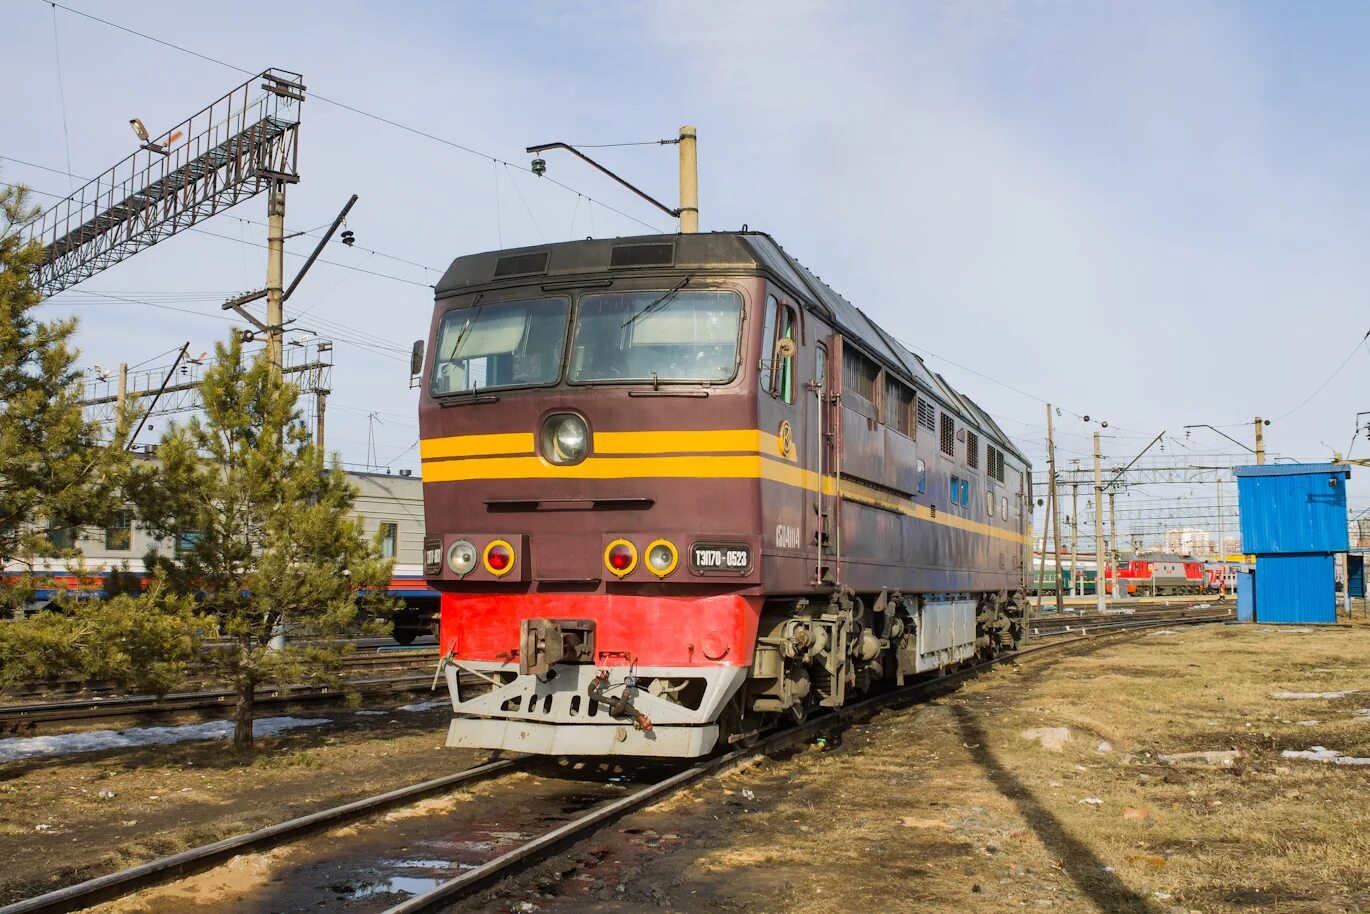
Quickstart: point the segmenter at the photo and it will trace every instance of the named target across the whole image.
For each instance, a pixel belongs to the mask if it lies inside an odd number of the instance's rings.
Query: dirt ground
[[[797,752],[712,782],[633,817],[524,879],[463,908],[490,912],[635,911],[647,907],[676,911],[818,912],[847,911],[995,911],[1023,907],[1071,912],[1345,912],[1370,910],[1370,767],[1283,757],[1281,751],[1325,747],[1352,757],[1370,752],[1370,627],[1302,628],[1227,625],[1154,633],[997,671],[933,703],[885,714],[847,731],[838,747]],[[1162,754],[1234,751],[1227,759],[1162,761]],[[1070,737],[1052,750],[1053,732],[1025,738],[1024,732],[1063,727]]]
[[[259,741],[256,752],[239,756],[222,740],[27,759],[0,765],[0,905],[98,875],[348,801],[471,767],[489,755],[443,748],[450,708],[403,713],[394,708],[409,699],[398,697],[386,704],[360,709],[312,707],[297,716],[332,719],[332,724],[300,729]],[[385,714],[357,713],[381,709]],[[185,722],[162,719],[157,724]]]

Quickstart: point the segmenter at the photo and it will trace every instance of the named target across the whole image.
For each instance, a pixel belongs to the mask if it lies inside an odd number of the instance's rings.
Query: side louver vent
[[[546,273],[550,252],[543,251],[511,255],[499,258],[495,266],[494,275],[495,279],[526,275]]]
[[[611,253],[611,268],[622,268],[668,266],[674,265],[675,244],[637,244],[613,246]]]

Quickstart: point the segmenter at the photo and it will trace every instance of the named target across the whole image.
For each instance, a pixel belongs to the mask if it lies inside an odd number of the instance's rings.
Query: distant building
[[[1164,552],[1180,555],[1206,555],[1215,553],[1217,548],[1216,541],[1208,531],[1195,528],[1181,528],[1167,531],[1164,535]]]

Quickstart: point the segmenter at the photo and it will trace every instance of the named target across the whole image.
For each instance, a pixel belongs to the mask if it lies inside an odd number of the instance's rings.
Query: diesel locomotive
[[[440,651],[454,711],[447,745],[561,755],[698,756],[878,688],[1013,647],[1021,637],[1030,546],[1030,465],[990,416],[762,233],[745,231],[562,242],[459,257],[440,280],[426,352],[415,346],[422,393],[419,411],[425,517],[424,574],[440,598]]]

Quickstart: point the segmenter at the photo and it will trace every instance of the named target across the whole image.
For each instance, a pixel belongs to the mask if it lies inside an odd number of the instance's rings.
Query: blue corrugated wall
[[[1258,555],[1255,580],[1256,602],[1256,621],[1262,623],[1325,624],[1336,622],[1336,600],[1333,558],[1329,553],[1302,554]]]
[[[1250,554],[1276,553],[1345,552],[1348,548],[1346,485],[1350,470],[1346,467],[1327,464],[1237,466],[1233,472],[1237,478],[1243,551]]]

